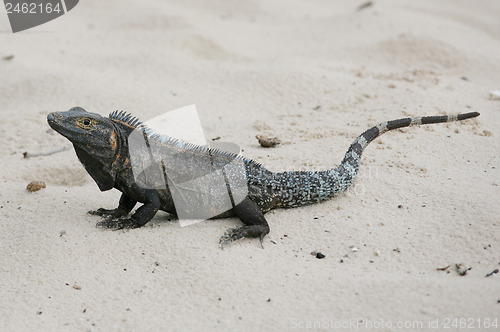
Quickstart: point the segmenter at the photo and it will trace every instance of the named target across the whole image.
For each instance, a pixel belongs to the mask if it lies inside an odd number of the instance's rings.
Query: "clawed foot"
[[[130,229],[139,228],[141,225],[137,223],[134,219],[130,218],[126,218],[125,217],[121,218],[116,218],[118,219],[109,218],[103,221],[97,223],[96,226],[98,228],[103,228],[115,230],[126,229]]]
[[[95,215],[100,216],[104,218],[110,218],[115,219],[113,218],[118,218],[127,214],[125,211],[119,208],[114,209],[110,209],[98,208],[100,209],[88,211],[87,213],[91,215]]]
[[[269,233],[269,227],[262,225],[251,225],[249,226],[245,226],[236,228],[228,229],[220,239],[219,243],[222,249],[228,244],[236,240],[240,239],[244,237],[254,237],[252,238],[259,237],[261,246],[263,249],[263,239],[265,235]]]

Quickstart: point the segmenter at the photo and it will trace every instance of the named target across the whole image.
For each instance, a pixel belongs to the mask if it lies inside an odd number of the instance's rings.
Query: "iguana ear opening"
[[[93,157],[85,151],[76,145],[74,145],[75,150],[78,157],[81,162],[87,171],[94,180],[98,186],[101,191],[105,191],[109,190],[113,188],[115,183],[116,175],[112,170],[107,168],[102,162]]]

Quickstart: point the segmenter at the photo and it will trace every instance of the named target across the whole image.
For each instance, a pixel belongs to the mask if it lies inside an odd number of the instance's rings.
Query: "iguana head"
[[[118,129],[114,123],[109,119],[95,113],[86,112],[82,107],[74,107],[65,112],[56,112],[50,113],[47,117],[48,124],[56,131],[73,143],[78,157],[89,173],[96,182],[102,191],[113,188],[115,180],[116,167],[115,162],[119,156],[119,150],[120,146]]]

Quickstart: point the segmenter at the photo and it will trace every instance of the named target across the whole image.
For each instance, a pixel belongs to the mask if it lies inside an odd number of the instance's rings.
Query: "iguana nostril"
[[[49,113],[47,117],[47,120],[52,121],[54,120],[54,116],[53,113]]]

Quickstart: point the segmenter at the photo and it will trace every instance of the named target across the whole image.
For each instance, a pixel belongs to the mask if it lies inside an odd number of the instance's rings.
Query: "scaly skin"
[[[243,222],[244,226],[228,230],[220,239],[221,246],[244,237],[258,237],[261,242],[270,229],[263,214],[272,209],[296,207],[323,201],[344,192],[354,181],[357,175],[363,150],[373,140],[389,130],[416,125],[431,124],[464,120],[479,116],[477,112],[448,116],[435,116],[407,118],[385,122],[371,128],[356,138],[349,148],[342,162],[335,168],[325,171],[297,171],[277,173],[270,172],[257,162],[231,153],[194,145],[148,131],[143,132],[149,143],[158,145],[170,156],[176,156],[182,162],[177,166],[179,172],[203,172],[199,155],[209,155],[212,164],[219,168],[236,159],[243,164],[248,190],[246,197],[235,205],[233,201],[233,208],[213,218],[236,216]],[[128,138],[133,131],[141,128],[141,122],[129,114],[122,112],[113,112],[107,119],[95,113],[90,113],[79,107],[74,107],[68,111],[50,113],[47,118],[50,126],[73,143],[77,156],[102,192],[114,188],[122,192],[119,205],[116,209],[109,210],[101,208],[88,213],[105,217],[104,221],[97,223],[97,227],[115,229],[138,228],[149,222],[160,209],[176,216],[176,211],[169,186],[159,189],[146,188],[138,184],[134,178],[130,159]],[[143,203],[131,217],[126,216],[138,202]]]

